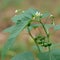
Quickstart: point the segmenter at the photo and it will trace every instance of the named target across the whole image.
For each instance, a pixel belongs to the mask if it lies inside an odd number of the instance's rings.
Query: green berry
[[[43,43],[46,41],[44,40],[39,40]]]
[[[45,37],[42,37],[41,40],[45,40]]]
[[[44,45],[44,47],[47,47],[47,45]]]
[[[48,46],[51,46],[52,44],[53,43],[48,43]]]
[[[38,41],[38,44],[42,44],[41,40],[39,43]]]
[[[41,44],[41,46],[44,46],[44,44]]]
[[[30,26],[30,23],[27,25]]]
[[[49,46],[48,45],[46,42],[42,45],[45,47]]]

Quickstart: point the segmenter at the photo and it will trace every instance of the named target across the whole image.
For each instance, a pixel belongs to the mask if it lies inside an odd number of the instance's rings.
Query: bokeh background
[[[3,31],[4,29],[13,25],[13,21],[12,23],[11,19],[15,14],[15,10],[21,9],[19,10],[25,10],[29,8],[33,7],[41,11],[42,12],[46,12],[47,11],[54,15],[55,17],[55,22],[56,24],[60,24],[60,0],[0,0],[0,50],[3,50],[2,49],[2,48],[4,45],[8,37],[9,33],[4,33]],[[11,48],[15,50],[15,51],[11,52],[13,51],[10,51],[6,54],[11,55],[12,55],[12,56],[16,54],[17,51],[17,54],[20,50],[21,52],[24,51],[31,50],[31,46],[34,44],[32,40],[29,36],[27,32],[24,30],[23,31],[19,36],[18,35],[16,42],[18,42],[13,44],[15,44],[14,48]],[[52,37],[54,38],[52,40],[55,42],[59,43],[60,41],[59,42],[60,38],[60,31],[56,32],[55,32]],[[35,29],[37,30],[32,30],[33,33],[31,34],[35,35],[40,32],[38,31],[40,30],[42,32],[40,29]],[[8,58],[7,56],[7,60],[10,60]],[[0,52],[0,57],[1,55],[1,51]]]

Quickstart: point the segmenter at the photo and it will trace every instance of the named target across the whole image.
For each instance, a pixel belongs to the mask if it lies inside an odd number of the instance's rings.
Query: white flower
[[[52,13],[50,16],[51,17],[53,17]]]
[[[41,13],[37,11],[35,14],[36,16],[40,16]]]
[[[15,10],[15,13],[19,12],[17,11],[19,10]]]

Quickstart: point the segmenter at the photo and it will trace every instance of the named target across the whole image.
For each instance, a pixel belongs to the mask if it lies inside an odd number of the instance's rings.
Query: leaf
[[[56,49],[59,45],[60,47],[60,43],[55,43],[57,44],[52,44],[51,49]]]
[[[37,27],[41,26],[41,24],[31,24],[29,27],[30,31],[31,30],[34,28],[39,28]]]
[[[31,24],[29,28],[31,31],[34,27],[35,28],[41,27],[41,24]],[[44,25],[47,29],[51,29],[49,28],[54,27],[50,24],[44,24]]]
[[[42,53],[38,54],[38,56],[39,60],[50,60],[49,53],[47,52]],[[51,60],[56,60],[54,56],[51,56]]]
[[[21,32],[26,26],[29,23],[30,20],[23,21],[19,25],[16,25],[16,27],[14,29],[11,33],[5,45],[5,44],[2,52],[2,59],[4,55],[7,53],[8,49],[12,46],[13,43],[13,44],[18,34],[21,33]],[[27,18],[26,18],[27,19]],[[25,20],[25,19],[24,20]]]
[[[18,54],[11,59],[12,60],[34,60],[34,57],[32,53],[30,52],[26,52],[24,53]]]
[[[13,17],[12,20],[12,21],[16,23],[18,19],[19,20],[22,20],[22,18],[27,17],[31,19],[34,14],[35,16],[35,14],[37,10],[32,8],[31,8],[27,10],[23,13],[20,13],[20,14]]]
[[[59,48],[57,49],[52,50],[53,55],[60,55],[60,49]]]
[[[16,25],[12,26],[4,30],[3,31],[3,32],[7,32],[11,33],[12,31],[15,27],[15,26]]]
[[[45,18],[51,15],[50,14],[49,12],[45,12],[44,14],[43,12],[42,18]]]
[[[15,40],[14,38],[10,39],[9,39],[4,46],[3,50],[2,51],[2,57],[1,55],[2,59],[3,60],[4,60],[7,52],[10,48],[11,46],[12,48],[12,44],[16,41]]]
[[[60,30],[60,25],[55,25],[54,28],[55,31]]]
[[[55,49],[51,51],[53,52],[52,53],[56,60],[60,60],[60,49]]]
[[[20,16],[21,15],[19,15],[13,18],[16,20],[16,21],[21,19],[21,21],[18,25],[17,23],[12,30],[8,39],[4,46],[3,50],[2,51],[2,60],[6,59],[5,58],[5,56],[7,52],[12,46],[15,41],[17,36],[18,36],[19,32],[20,34],[21,32],[28,24],[29,22],[30,24],[31,19],[32,18],[25,15],[27,12],[31,15],[29,16],[31,16],[35,13],[32,12],[32,8],[30,12],[30,10],[27,10],[25,14]],[[23,18],[20,17],[23,16]],[[30,13],[31,13],[32,14],[30,14]],[[19,17],[18,18],[18,16],[19,16]]]
[[[50,24],[45,24],[45,27],[48,29],[54,26]]]
[[[60,49],[53,49],[55,50],[51,50],[50,54],[51,58],[51,60],[60,60]],[[39,54],[38,53],[38,58],[41,60],[50,60],[49,56],[49,52],[44,52]],[[43,57],[44,57],[44,58],[43,59]]]

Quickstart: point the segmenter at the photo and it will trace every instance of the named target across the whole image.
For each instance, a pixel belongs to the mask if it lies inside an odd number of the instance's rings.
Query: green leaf
[[[22,30],[28,25],[28,23],[30,23],[32,17],[29,17],[32,16],[34,13],[33,13],[33,9],[31,9],[31,11],[29,9],[25,13],[24,15],[18,15],[18,16],[14,17],[14,19],[13,20],[16,20],[16,21],[21,19],[21,22],[18,24],[15,25],[14,28],[12,28],[12,31],[9,31],[10,32],[10,35],[6,43],[5,43],[3,50],[2,50],[2,60],[4,60],[5,59],[5,56],[8,50],[11,48],[16,39],[16,38],[19,35],[19,33],[21,33]],[[28,11],[28,15],[26,15]],[[20,17],[23,16],[23,18]],[[28,16],[30,14],[30,16]],[[35,10],[34,11],[35,12]],[[31,14],[30,13],[31,13]],[[10,29],[11,29],[11,28]],[[9,30],[9,29],[8,29]]]
[[[45,18],[50,16],[50,13],[49,12],[45,12],[44,14],[43,12],[42,18]]]
[[[60,49],[55,49],[51,51],[53,52],[52,53],[56,60],[60,60]]]
[[[11,33],[12,31],[15,27],[15,26],[16,25],[12,26],[4,30],[3,31],[3,32],[7,32]]]
[[[13,38],[11,39],[9,39],[4,46],[3,50],[2,51],[2,60],[6,60],[5,59],[7,52],[12,45],[15,41],[15,39]]]
[[[35,16],[35,14],[37,10],[32,8],[31,8],[27,10],[23,13],[20,13],[20,14],[13,17],[12,20],[12,21],[16,23],[18,19],[19,20],[22,20],[22,18],[27,17],[31,19],[34,14]]]
[[[51,60],[60,60],[60,49],[53,49],[55,50],[51,50],[50,54],[51,58]],[[39,54],[38,53],[38,58],[41,60],[50,60],[49,53],[50,52],[44,52]],[[44,57],[44,58],[43,59],[43,57]]]
[[[26,17],[26,21],[24,18],[25,21],[23,21],[18,25],[16,25],[14,29],[11,33],[5,45],[4,46],[2,53],[2,59],[3,57],[4,59],[3,55],[4,57],[5,55],[10,47],[11,47],[15,40],[18,34],[21,33],[21,32],[26,26],[30,21],[29,19],[28,21]]]
[[[54,26],[51,24],[45,24],[45,27],[48,29]]]
[[[60,55],[60,48],[52,50],[53,55]]]
[[[54,28],[55,31],[60,30],[60,25],[55,25]]]
[[[12,60],[34,60],[34,57],[32,53],[30,52],[26,52],[24,53],[18,54],[11,59]]]
[[[41,26],[41,24],[31,24],[29,27],[30,31],[31,30],[34,28],[39,28],[37,27]]]
[[[38,56],[39,60],[50,60],[49,53],[47,52],[42,53],[38,54]],[[56,60],[54,56],[51,55],[51,60]]]
[[[51,47],[52,49],[56,47],[60,46],[60,43],[55,43],[57,44],[53,44]]]
[[[31,24],[29,28],[31,31],[34,27],[35,28],[41,27],[41,24]],[[44,24],[44,26],[48,29],[52,27],[54,27],[50,24]]]

